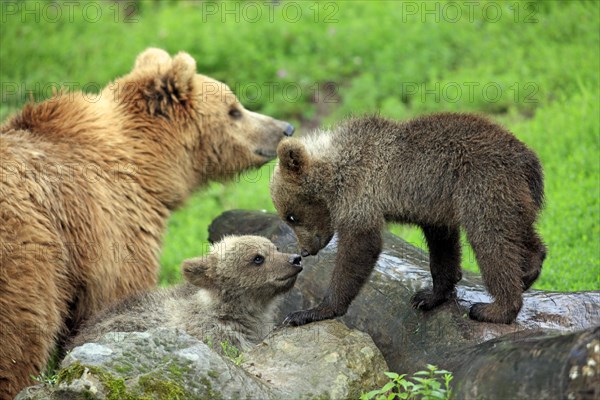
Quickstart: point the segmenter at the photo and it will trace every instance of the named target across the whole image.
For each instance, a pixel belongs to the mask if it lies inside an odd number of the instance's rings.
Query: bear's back
[[[141,332],[164,326],[168,326],[174,310],[169,305],[173,303],[182,303],[198,290],[191,285],[186,284],[178,286],[158,289],[135,294],[109,306],[86,321],[76,336],[67,347],[71,349],[84,343],[96,341],[109,332]]]
[[[380,170],[382,165],[400,163],[410,165],[436,164],[445,169],[462,167],[467,164],[473,166],[493,164],[504,167],[513,164],[517,169],[526,164],[538,163],[536,155],[531,151],[508,130],[484,117],[474,114],[452,113],[436,113],[405,121],[393,121],[376,115],[350,119],[333,132],[333,136],[329,141],[334,159],[341,160],[342,164],[358,166],[363,163],[372,169],[376,165]]]

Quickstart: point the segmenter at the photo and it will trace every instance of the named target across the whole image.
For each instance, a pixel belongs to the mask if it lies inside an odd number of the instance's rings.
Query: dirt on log
[[[369,333],[384,355],[391,369],[400,373],[409,373],[422,369],[429,363],[453,372],[454,398],[466,399],[600,399],[600,291],[566,293],[530,290],[524,294],[524,305],[515,324],[508,325],[476,322],[468,318],[468,310],[472,303],[490,301],[479,275],[463,271],[463,279],[458,285],[456,299],[432,311],[425,313],[412,308],[408,300],[418,289],[431,285],[427,253],[386,231],[384,235],[384,246],[375,270],[367,283],[341,320],[349,326]],[[298,251],[294,232],[275,215],[263,212],[234,210],[226,212],[213,221],[209,229],[209,240],[216,241],[226,234],[249,234],[266,236],[284,251]],[[280,321],[290,312],[317,305],[324,294],[335,262],[337,247],[335,236],[331,243],[316,256],[303,258],[304,270],[279,311]]]

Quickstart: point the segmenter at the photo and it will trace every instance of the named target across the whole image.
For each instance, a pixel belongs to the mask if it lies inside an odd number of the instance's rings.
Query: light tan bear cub
[[[211,342],[219,349],[219,343],[228,342],[243,351],[260,342],[274,326],[273,313],[277,297],[291,289],[302,269],[300,255],[282,253],[266,238],[254,236],[230,236],[213,245],[208,256],[183,261],[182,271],[187,283],[173,288],[155,290],[132,296],[100,313],[87,322],[82,330],[73,341],[70,347],[97,340],[104,334],[111,331],[122,332],[145,331],[151,328],[162,327],[180,328],[201,340]]]
[[[214,180],[223,180],[249,168],[259,167],[275,157],[276,146],[283,137],[294,132],[291,124],[246,110],[225,84],[197,73],[194,59],[184,52],[172,57],[163,50],[149,49],[139,55],[131,72],[109,84],[95,97],[79,92],[61,94],[40,104],[29,104],[0,126],[0,399],[12,399],[20,389],[35,382],[29,377],[38,375],[52,349],[83,320],[112,301],[155,286],[159,264],[158,259],[169,214],[195,190]]]
[[[350,119],[330,130],[298,139],[285,139],[278,147],[280,162],[274,173],[271,185],[271,195],[279,214],[297,233],[303,256],[317,254],[337,232],[339,241],[336,263],[329,288],[322,303],[313,309],[296,312],[287,317],[287,322],[296,325],[343,315],[371,273],[382,249],[381,231],[387,222],[411,223],[421,227],[428,245],[433,286],[417,292],[412,300],[413,307],[424,310],[434,309],[452,297],[457,282],[461,279],[460,254],[460,228],[464,230],[473,249],[486,286],[495,301],[491,303],[476,303],[470,310],[470,317],[481,322],[512,323],[522,307],[522,293],[532,285],[540,273],[547,250],[535,229],[535,223],[543,204],[543,172],[537,156],[505,128],[483,117],[469,114],[439,113],[401,122],[375,116]]]

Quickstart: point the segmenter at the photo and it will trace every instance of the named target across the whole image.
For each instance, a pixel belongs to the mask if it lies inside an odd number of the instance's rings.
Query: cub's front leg
[[[344,229],[338,230],[339,243],[335,266],[329,287],[323,300],[318,306],[311,309],[298,311],[290,314],[284,319],[284,324],[288,325],[297,326],[320,320],[331,319],[345,314],[348,308],[368,278],[374,267],[382,248],[381,228],[370,228],[368,229]]]

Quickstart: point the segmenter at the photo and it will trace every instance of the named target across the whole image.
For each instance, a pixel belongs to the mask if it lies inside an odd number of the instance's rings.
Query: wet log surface
[[[410,307],[409,298],[420,288],[431,285],[427,254],[390,233],[385,233],[383,251],[369,281],[341,320],[349,326],[369,333],[384,355],[391,370],[406,374],[422,369],[429,363],[454,372],[455,398],[500,399],[509,398],[538,399],[600,399],[600,291],[566,293],[530,290],[524,294],[524,305],[515,323],[510,325],[475,322],[468,318],[468,309],[473,303],[490,301],[479,275],[465,271],[457,289],[456,299],[426,314]],[[226,212],[213,221],[209,229],[209,240],[216,241],[228,234],[249,234],[265,236],[285,251],[298,251],[296,238],[290,228],[275,215],[263,212],[234,210]],[[279,311],[281,321],[290,312],[314,306],[319,303],[327,287],[334,264],[337,248],[335,239],[316,256],[303,258],[304,269]]]

